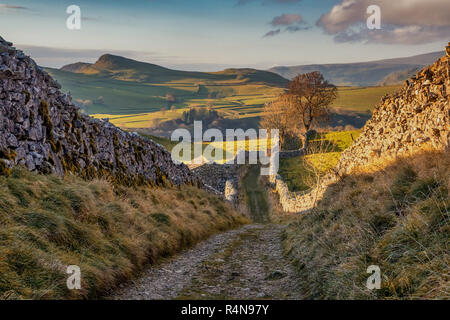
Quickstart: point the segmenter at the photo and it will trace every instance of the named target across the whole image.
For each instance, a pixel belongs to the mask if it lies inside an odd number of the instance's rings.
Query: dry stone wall
[[[350,148],[344,151],[336,169],[339,174],[349,173],[355,168],[369,164],[378,159],[388,157],[393,158],[406,153],[412,153],[423,148],[425,144],[437,149],[444,149],[449,147],[450,143],[450,80],[449,76],[450,64],[450,57],[443,57],[434,64],[424,69],[405,83],[404,87],[398,93],[383,98],[381,103],[374,111],[372,119],[366,124],[361,135]]]
[[[317,201],[321,200],[328,186],[332,183],[338,181],[337,176],[333,175],[329,175],[325,177],[322,181],[319,186],[311,190],[302,192],[291,192],[286,184],[280,175],[273,175],[269,177],[269,181],[272,187],[278,195],[280,203],[284,211],[288,213],[301,213],[306,211],[312,208],[316,205]]]
[[[204,184],[209,186],[221,193],[224,194],[227,186],[227,181],[233,181],[233,185],[235,185],[239,169],[239,165],[233,164],[225,164],[221,165],[213,162],[198,167],[192,170],[202,181]]]
[[[238,177],[240,166],[235,164],[224,164],[222,165],[214,163],[207,163],[195,168],[192,170],[199,178],[207,189],[211,192],[221,196],[224,199],[235,205],[237,204],[238,190]]]
[[[69,94],[62,94],[60,85],[45,72],[28,56],[0,37],[0,173],[7,174],[12,167],[19,165],[26,166],[29,170],[45,173],[51,173],[61,176],[68,172],[87,178],[103,177],[108,176],[118,183],[128,185],[144,184],[157,185],[169,183],[177,185],[184,184],[202,184],[185,165],[172,162],[170,153],[158,144],[135,133],[127,133],[106,121],[96,120],[79,113]]]

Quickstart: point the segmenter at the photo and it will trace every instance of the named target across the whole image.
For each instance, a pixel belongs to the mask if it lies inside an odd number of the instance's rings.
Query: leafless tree
[[[266,104],[264,108],[260,124],[261,127],[269,130],[272,129],[279,129],[279,134],[280,144],[283,145],[287,138],[293,134],[293,124],[292,120],[290,116],[292,108],[292,97],[288,95],[285,94],[281,95],[274,101]]]
[[[337,88],[326,80],[321,73],[318,71],[299,75],[292,80],[289,84],[287,94],[290,98],[292,109],[291,115],[303,129],[305,135],[304,140],[307,141],[306,136],[313,126],[319,122],[329,120],[330,111],[329,106],[337,97]]]
[[[299,75],[289,83],[288,90],[271,103],[267,104],[264,109],[260,126],[267,129],[280,129],[280,141],[282,145],[285,140],[293,136],[302,136],[304,148],[307,148],[307,136],[313,126],[321,122],[325,122],[329,119],[330,111],[329,106],[337,98],[337,88],[326,80],[320,72],[313,72],[305,74]]]

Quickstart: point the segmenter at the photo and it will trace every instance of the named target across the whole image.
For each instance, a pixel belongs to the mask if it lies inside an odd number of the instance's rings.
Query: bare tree
[[[284,94],[278,97],[275,101],[265,104],[261,119],[260,126],[268,130],[273,129],[279,129],[279,134],[280,144],[283,145],[286,140],[293,132],[293,124],[292,120],[290,116],[292,112],[292,105],[293,101],[291,96]]]
[[[307,137],[308,131],[310,131],[313,125],[321,121],[327,121],[329,117],[330,111],[329,106],[337,97],[337,88],[326,80],[321,73],[318,71],[299,75],[292,80],[289,85],[287,95],[289,95],[292,102],[292,108],[293,114],[290,115],[297,120],[299,125],[303,126],[305,137],[304,135],[305,146],[306,148]]]
[[[287,92],[282,94],[274,101],[265,105],[260,125],[264,128],[269,129],[279,129],[280,133],[280,141],[283,146],[288,138],[295,142],[301,135],[303,142],[303,147],[307,149],[307,138],[313,126],[328,120],[330,112],[329,106],[337,98],[337,88],[324,79],[323,75],[319,72],[312,72],[305,74],[299,75],[292,80],[289,84]]]

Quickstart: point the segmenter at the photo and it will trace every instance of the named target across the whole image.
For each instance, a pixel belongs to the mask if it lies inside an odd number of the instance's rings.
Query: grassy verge
[[[10,177],[0,176],[0,299],[63,299],[96,298],[119,283],[138,275],[146,264],[155,262],[158,258],[172,254],[216,232],[232,228],[246,222],[244,218],[218,198],[194,187],[154,189],[143,188],[135,189],[124,188],[114,189],[105,181],[86,182],[73,176],[62,180],[52,176],[37,175],[24,170],[15,169]],[[68,265],[77,265],[81,268],[82,290],[67,290],[66,283],[67,277],[66,270]]]
[[[323,199],[312,212],[298,218],[289,225],[285,238],[286,251],[293,260],[298,270],[303,291],[309,299],[450,299],[450,203],[449,199],[450,181],[450,152],[430,152],[412,157],[401,159],[382,168],[367,170],[344,178],[337,184],[329,187]],[[366,290],[366,281],[369,276],[366,272],[369,265],[378,265],[382,273],[381,289],[372,291]]]

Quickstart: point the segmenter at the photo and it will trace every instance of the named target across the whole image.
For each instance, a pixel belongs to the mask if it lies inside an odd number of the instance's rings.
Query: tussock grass
[[[370,168],[345,177],[338,183],[329,187],[323,199],[313,211],[298,218],[289,225],[285,237],[286,251],[294,261],[299,273],[305,295],[312,299],[450,299],[450,203],[449,199],[450,183],[450,152],[425,151],[420,154],[400,159],[394,162],[386,163],[384,167]],[[366,287],[366,282],[369,275],[366,271],[369,265],[379,265],[382,273],[382,286],[380,290],[369,291]]]
[[[157,259],[174,253],[216,232],[232,228],[247,221],[219,198],[193,187],[148,189],[114,188],[107,182],[99,180],[89,182],[73,177],[67,177],[63,180],[56,177],[39,175],[15,168],[10,177],[0,176],[0,299],[64,299],[97,298],[121,282],[135,277],[149,263],[154,263]],[[82,290],[68,290],[66,286],[67,275],[66,270],[68,265],[78,265],[82,270]]]

